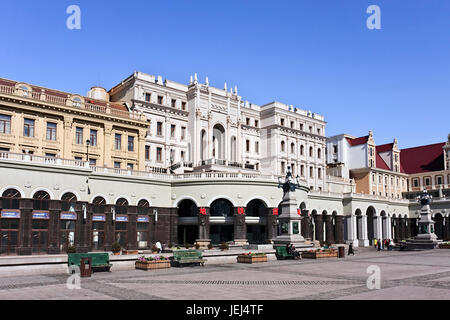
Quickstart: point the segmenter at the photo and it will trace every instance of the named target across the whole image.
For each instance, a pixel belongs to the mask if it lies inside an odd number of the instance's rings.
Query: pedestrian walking
[[[376,250],[377,246],[377,239],[375,239],[374,242],[374,247]]]
[[[157,250],[158,248],[158,253],[161,253],[162,249],[162,246],[160,240],[158,240],[156,244]]]
[[[355,255],[353,247],[353,243],[350,243],[349,246],[348,255],[351,255],[352,253],[353,257]]]
[[[381,251],[381,241],[379,238],[377,241],[377,251]]]

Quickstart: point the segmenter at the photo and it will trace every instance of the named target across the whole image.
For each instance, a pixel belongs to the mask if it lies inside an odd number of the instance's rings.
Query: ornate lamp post
[[[274,247],[279,246],[285,246],[288,244],[294,244],[295,247],[310,247],[310,245],[306,246],[304,238],[301,234],[301,220],[302,218],[298,213],[299,206],[295,196],[295,191],[300,190],[307,193],[310,189],[301,185],[299,175],[295,178],[293,177],[290,166],[288,169],[285,179],[279,178],[279,183],[278,188],[283,188],[283,200],[281,204],[281,213],[279,216],[278,220],[281,227],[281,235],[274,239]]]

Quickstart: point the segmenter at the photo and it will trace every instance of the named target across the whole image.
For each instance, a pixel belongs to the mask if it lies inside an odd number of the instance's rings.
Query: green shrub
[[[71,253],[76,253],[76,247],[72,246],[68,246],[66,250],[66,251],[68,254]]]
[[[115,253],[119,253],[121,250],[122,249],[120,244],[117,241],[113,243],[112,246],[112,252]]]

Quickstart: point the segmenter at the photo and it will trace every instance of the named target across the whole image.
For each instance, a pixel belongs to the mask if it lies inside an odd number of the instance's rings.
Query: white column
[[[359,244],[364,247],[369,246],[368,234],[368,230],[367,226],[368,220],[366,215],[363,215],[361,219],[361,223],[360,227],[361,227],[360,231],[360,235]]]
[[[347,229],[347,236],[346,234],[347,241],[349,244],[351,241],[356,248],[359,245],[357,237],[357,217],[354,215],[346,217]]]
[[[381,216],[377,216],[373,218],[374,230],[374,237],[377,239],[383,239],[382,230],[382,218]]]
[[[391,217],[388,216],[386,220],[387,220],[387,238],[392,240],[393,239],[392,234],[392,222]]]

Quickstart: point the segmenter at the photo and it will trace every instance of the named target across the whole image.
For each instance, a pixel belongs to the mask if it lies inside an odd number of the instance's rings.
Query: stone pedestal
[[[196,242],[200,247],[200,249],[208,249],[209,244],[210,246],[211,240],[209,239],[197,239]]]
[[[420,196],[420,200],[422,207],[420,212],[419,229],[419,234],[412,240],[406,241],[406,250],[427,250],[436,248],[438,244],[437,240],[437,236],[435,233],[434,226],[435,222],[431,218],[433,212],[430,208],[431,199],[432,197],[424,190],[423,194]]]

